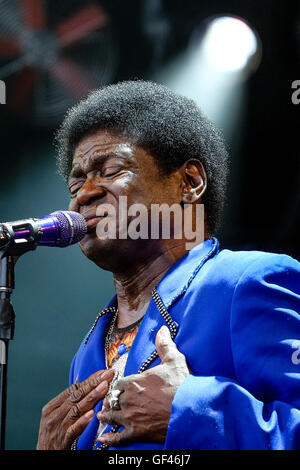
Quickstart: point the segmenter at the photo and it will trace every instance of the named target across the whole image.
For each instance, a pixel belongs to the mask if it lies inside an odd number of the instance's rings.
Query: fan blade
[[[22,10],[25,26],[31,30],[43,29],[46,23],[46,17],[44,8],[44,4],[43,0],[22,0],[18,3],[20,3]]]
[[[9,97],[7,101],[11,110],[16,111],[21,110],[24,106],[30,95],[33,90],[34,85],[38,75],[37,70],[30,67],[25,67],[14,79],[11,84],[9,88]]]
[[[0,36],[0,56],[11,57],[17,55],[20,51],[20,45],[17,40],[14,39],[9,37]]]
[[[82,98],[86,96],[96,85],[88,74],[80,67],[72,61],[66,58],[60,58],[55,64],[51,66],[49,70],[53,75],[57,79],[64,85],[64,87],[70,90],[72,95],[78,98]]]
[[[107,17],[103,11],[99,7],[91,5],[83,9],[67,20],[61,24],[56,28],[56,32],[59,41],[62,47],[68,46],[80,40],[90,32],[105,25],[107,21]]]

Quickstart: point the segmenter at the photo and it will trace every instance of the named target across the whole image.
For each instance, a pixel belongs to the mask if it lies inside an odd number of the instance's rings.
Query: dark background
[[[154,79],[165,66],[188,51],[193,34],[210,16],[225,14],[236,15],[248,21],[260,37],[262,48],[262,59],[258,68],[243,85],[244,97],[241,115],[236,124],[233,135],[226,135],[232,156],[227,203],[223,223],[218,235],[221,245],[235,250],[252,249],[286,253],[300,260],[299,234],[300,167],[299,162],[299,106],[292,103],[292,82],[299,79],[300,19],[296,3],[270,0],[254,1],[216,1],[204,2],[187,0],[101,1],[5,1],[0,4],[0,77],[6,82],[7,97],[5,106],[0,104],[1,148],[0,220],[4,221],[30,217],[40,217],[56,209],[66,209],[68,205],[68,192],[56,172],[53,134],[68,107],[86,93],[86,88],[133,78]],[[111,273],[100,271],[82,256],[79,247],[63,249],[40,248],[19,260],[16,269],[16,288],[12,298],[16,316],[15,340],[10,344],[6,449],[31,449],[35,447],[42,406],[68,385],[69,364],[81,340],[90,327],[97,313],[113,293]],[[98,5],[105,14],[105,24],[65,50],[65,56],[76,65],[76,70],[65,63],[62,69],[65,80],[50,68],[61,60],[56,45],[49,42],[45,50],[40,45],[41,37],[90,5]],[[6,65],[22,56],[23,50],[36,52],[25,65],[1,76]],[[9,46],[17,38],[23,47],[8,54]],[[89,78],[78,85],[75,72],[79,69]],[[32,29],[39,34],[28,39],[27,31]]]

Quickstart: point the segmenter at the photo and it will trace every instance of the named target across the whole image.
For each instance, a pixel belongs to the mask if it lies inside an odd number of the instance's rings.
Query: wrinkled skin
[[[93,409],[97,402],[104,397],[108,390],[109,384],[113,376],[113,372],[101,370],[93,374],[83,382],[73,384],[59,395],[53,399],[43,408],[37,446],[37,450],[69,450],[72,444],[75,440],[84,430],[93,417],[94,413]]]

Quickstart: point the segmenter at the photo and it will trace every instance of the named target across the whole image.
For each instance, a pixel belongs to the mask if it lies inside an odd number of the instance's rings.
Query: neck
[[[114,282],[117,295],[118,307],[119,312],[117,322],[117,327],[125,327],[135,322],[145,314],[151,299],[152,290],[156,287],[167,271],[173,264],[187,252],[180,242],[180,240],[173,240],[173,244],[164,245],[158,252],[147,259],[133,263],[126,272],[118,273],[114,273]]]

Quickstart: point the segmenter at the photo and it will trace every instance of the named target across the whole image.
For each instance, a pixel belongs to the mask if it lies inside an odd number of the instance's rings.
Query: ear
[[[207,185],[207,178],[206,173],[202,164],[198,159],[189,159],[182,166],[179,171],[180,171],[182,177],[181,186],[182,198],[182,202],[187,204],[196,202],[202,197],[206,189]]]

